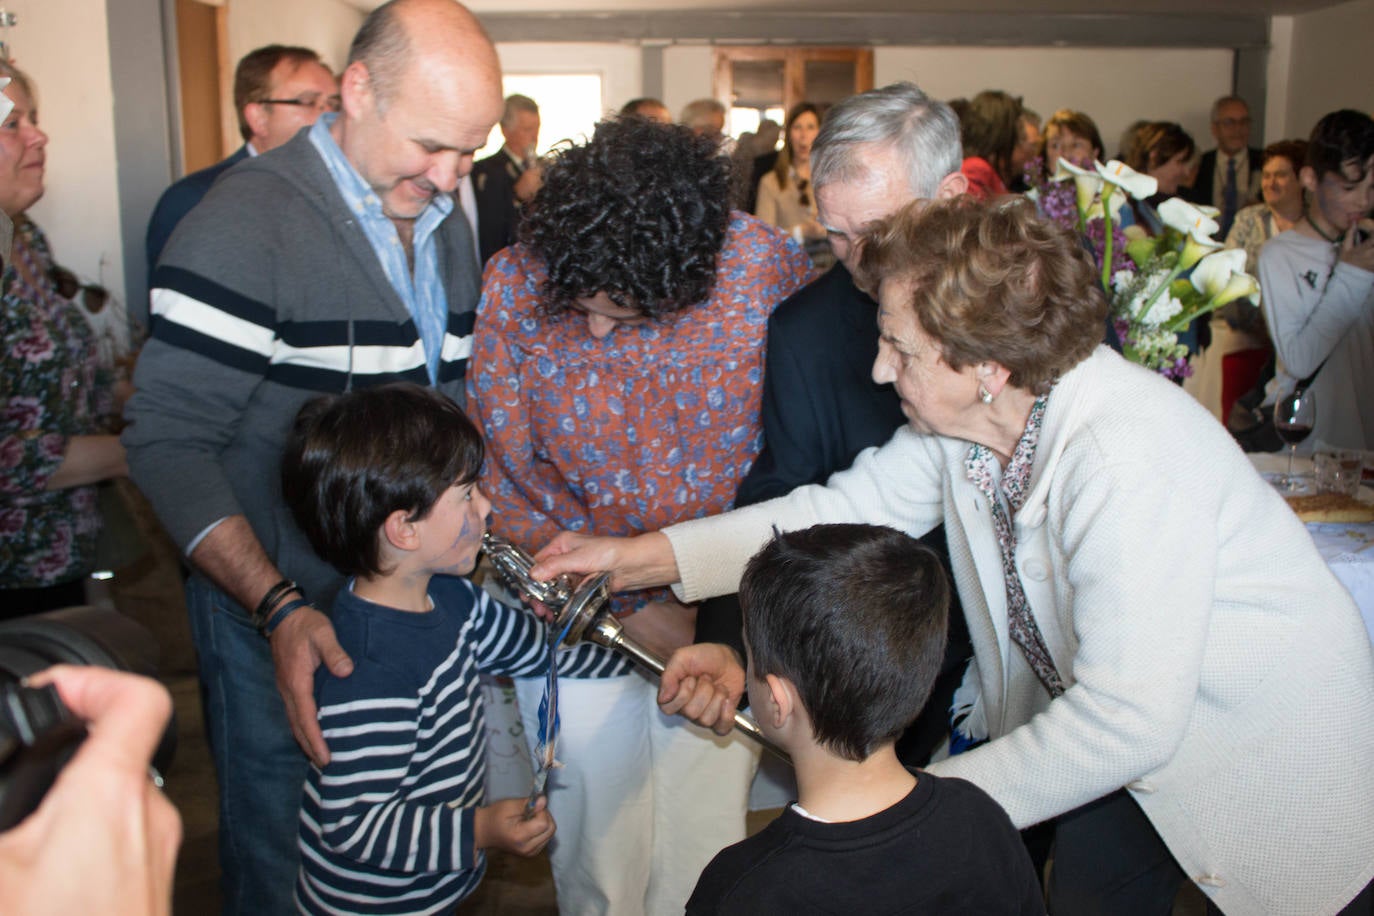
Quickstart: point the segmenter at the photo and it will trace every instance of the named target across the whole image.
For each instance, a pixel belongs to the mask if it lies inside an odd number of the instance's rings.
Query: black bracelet
[[[309,606],[309,603],[303,596],[280,606],[260,628],[263,636],[269,638],[276,628],[291,614],[302,607]]]
[[[293,591],[304,598],[304,594],[294,581],[287,579],[283,579],[267,591],[252,614],[253,623],[260,629],[264,626],[267,618],[272,609],[281,598]]]

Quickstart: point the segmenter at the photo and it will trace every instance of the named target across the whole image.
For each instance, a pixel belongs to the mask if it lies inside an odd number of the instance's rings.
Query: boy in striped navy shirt
[[[473,570],[491,505],[475,484],[483,461],[482,438],[460,408],[437,391],[402,383],[313,400],[297,416],[282,464],[282,485],[286,503],[317,553],[351,578],[334,603],[331,617],[340,642],[356,664],[350,677],[336,678],[320,667],[316,683],[319,721],[332,755],[326,767],[311,767],[304,790],[300,819],[301,868],[296,887],[296,904],[306,913],[448,913],[481,881],[487,847],[533,856],[551,839],[555,826],[542,798],[529,816],[524,798],[483,804],[485,733],[478,673],[536,676],[548,669],[545,629],[531,613],[497,604],[462,576]]]

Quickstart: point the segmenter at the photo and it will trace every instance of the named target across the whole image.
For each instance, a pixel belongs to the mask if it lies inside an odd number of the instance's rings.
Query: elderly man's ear
[[[946,199],[958,196],[968,192],[968,178],[960,172],[955,172],[948,175],[939,183],[935,197],[937,199]]]

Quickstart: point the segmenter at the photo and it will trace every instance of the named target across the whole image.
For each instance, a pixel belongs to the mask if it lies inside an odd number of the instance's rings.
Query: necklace
[[[1312,228],[1325,240],[1335,246],[1340,246],[1346,233],[1342,232],[1334,237],[1329,235],[1313,220],[1308,212],[1304,212],[1304,217]]]

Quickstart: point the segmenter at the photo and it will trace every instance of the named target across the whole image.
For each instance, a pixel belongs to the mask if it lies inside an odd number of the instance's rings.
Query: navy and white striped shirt
[[[295,893],[302,912],[327,914],[362,912],[384,914],[448,912],[477,886],[485,870],[485,855],[473,847],[474,809],[483,804],[486,742],[478,673],[531,676],[546,672],[545,627],[530,613],[498,604],[464,578],[434,576],[429,589],[435,610],[417,615],[370,603],[344,588],[331,612],[338,639],[355,663],[348,678],[332,678],[322,666],[315,682],[319,721],[332,755],[324,770],[311,766],[303,796],[300,820],[302,866]]]

